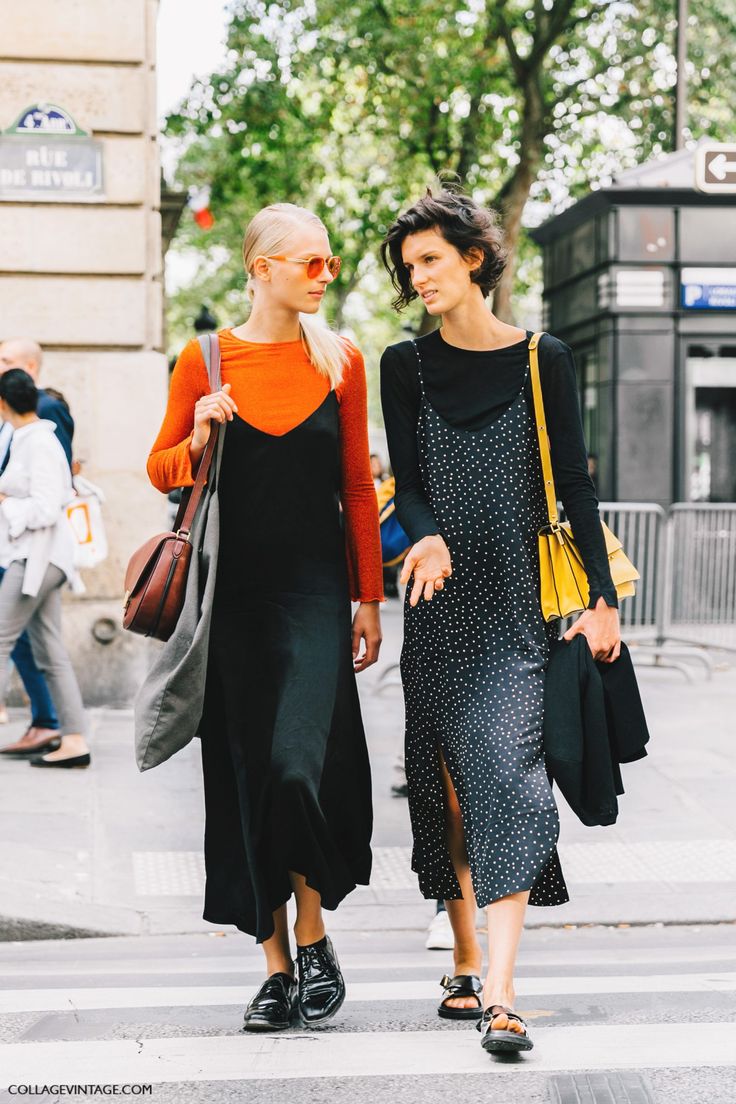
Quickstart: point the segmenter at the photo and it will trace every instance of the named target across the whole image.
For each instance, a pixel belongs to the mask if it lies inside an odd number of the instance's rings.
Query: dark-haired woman
[[[545,667],[557,626],[544,623],[540,607],[537,535],[546,515],[528,364],[529,332],[499,320],[485,303],[505,267],[502,237],[492,214],[458,191],[443,190],[426,196],[398,218],[388,233],[381,252],[396,289],[398,310],[420,296],[428,313],[440,320],[440,328],[421,338],[388,347],[381,364],[382,401],[396,488],[397,516],[413,542],[401,578],[408,583],[401,665],[406,707],[406,765],[414,842],[413,863],[425,898],[445,898],[455,937],[455,966],[438,1011],[442,1017],[479,1019],[486,1051],[532,1049],[528,1029],[514,1009],[514,967],[527,904],[556,905],[569,899],[557,854],[558,814],[543,762],[542,719]],[[590,585],[590,605],[566,635],[584,632],[595,658],[613,661],[621,649],[616,594],[610,576],[595,495],[588,471],[571,350],[547,334],[540,342],[540,369],[556,483],[580,547]],[[489,962],[484,986],[480,982],[482,954],[475,932],[476,907],[487,910]]]
[[[54,737],[30,761],[34,767],[85,768],[91,763],[84,736],[85,718],[81,694],[61,632],[61,587],[75,577],[73,536],[63,510],[73,496],[69,464],[55,432],[55,423],[37,417],[38,391],[31,376],[21,369],[11,369],[0,376],[0,417],[14,427],[8,464],[0,478],[0,566],[5,570],[0,585],[0,701],[4,699],[8,674],[8,659],[20,635],[27,629],[36,662],[46,676],[54,706],[61,721],[61,739]]]

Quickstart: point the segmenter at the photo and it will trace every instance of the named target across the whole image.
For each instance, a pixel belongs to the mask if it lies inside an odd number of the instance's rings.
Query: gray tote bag
[[[208,491],[203,497],[193,523],[191,535],[193,550],[187,581],[184,604],[177,624],[169,640],[158,647],[158,654],[136,696],[134,714],[136,760],[140,771],[144,771],[163,762],[187,745],[198,732],[203,709],[207,668],[211,614],[217,570],[219,539],[219,509],[217,488],[226,426],[224,422],[220,427],[217,445],[210,472]],[[221,388],[219,343],[217,335],[209,334],[198,338],[207,369],[212,392]]]

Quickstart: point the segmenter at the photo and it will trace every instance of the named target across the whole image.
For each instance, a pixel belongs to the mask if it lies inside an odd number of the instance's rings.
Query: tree
[[[228,63],[207,81],[196,84],[186,102],[168,120],[167,133],[183,145],[177,180],[183,185],[210,184],[218,223],[206,240],[185,229],[181,240],[214,257],[206,276],[224,304],[242,284],[237,247],[244,223],[261,204],[279,198],[311,205],[339,235],[347,276],[333,302],[338,325],[350,317],[351,292],[370,289],[373,304],[388,298],[376,261],[376,248],[395,214],[442,171],[456,172],[478,198],[499,208],[513,256],[494,300],[494,310],[510,320],[515,256],[530,249],[522,228],[532,200],[535,210],[557,208],[617,171],[670,148],[673,112],[675,4],[661,0],[532,0],[375,0],[262,3],[258,0],[239,0],[231,11]],[[731,104],[736,87],[736,9],[703,0],[691,20],[690,133],[729,136]],[[409,314],[419,324],[420,310]]]

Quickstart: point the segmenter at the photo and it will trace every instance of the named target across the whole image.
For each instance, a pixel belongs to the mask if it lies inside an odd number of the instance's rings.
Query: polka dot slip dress
[[[479,908],[514,892],[531,890],[530,904],[557,905],[569,900],[556,849],[559,830],[558,811],[544,767],[542,737],[544,681],[550,643],[557,635],[557,625],[544,623],[539,602],[538,530],[547,520],[533,410],[523,388],[502,416],[483,429],[470,431],[449,425],[430,404],[425,391],[419,348],[415,343],[421,396],[418,430],[418,453],[423,486],[452,559],[453,575],[430,601],[405,606],[405,634],[401,660],[406,712],[406,766],[414,843],[412,865],[426,898],[459,899],[461,892],[446,844],[445,803],[438,751],[443,755],[461,807],[472,883]]]

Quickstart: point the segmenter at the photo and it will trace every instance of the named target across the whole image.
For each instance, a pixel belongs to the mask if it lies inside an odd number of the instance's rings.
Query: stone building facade
[[[156,0],[35,0],[31,18],[27,6],[2,0],[2,34],[0,38],[0,132],[8,129],[30,106],[56,104],[99,144],[102,157],[102,187],[96,194],[0,197],[0,337],[27,336],[38,340],[46,351],[41,382],[65,393],[76,422],[74,451],[88,477],[103,488],[110,555],[103,565],[85,574],[86,595],[65,603],[65,630],[87,702],[129,702],[147,660],[148,646],[120,629],[124,569],[131,551],[165,524],[164,499],[147,484],[145,461],[166,401],[167,367],[162,348],[162,281],[160,187],[155,78]]]

